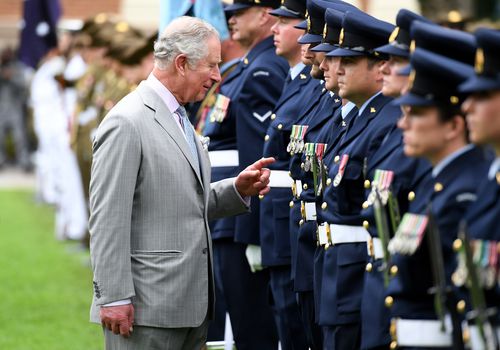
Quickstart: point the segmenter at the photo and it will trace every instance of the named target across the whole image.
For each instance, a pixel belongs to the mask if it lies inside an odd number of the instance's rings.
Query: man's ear
[[[446,138],[447,140],[454,139],[463,135],[467,133],[467,128],[465,120],[465,118],[459,115],[456,115],[448,122],[450,127],[449,128],[447,135],[446,133]]]
[[[185,76],[187,68],[188,68],[188,60],[186,55],[184,54],[180,54],[176,56],[174,60],[174,65],[176,70],[181,76]]]
[[[259,19],[259,25],[262,26],[266,25],[271,21],[275,20],[275,17],[270,15],[269,14],[268,12],[272,10],[273,10],[273,8],[267,7],[262,7],[258,13]]]

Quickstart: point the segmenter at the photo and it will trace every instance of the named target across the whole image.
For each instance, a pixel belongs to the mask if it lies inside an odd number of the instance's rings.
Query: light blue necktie
[[[180,117],[181,124],[183,128],[187,142],[192,153],[196,164],[199,169],[199,163],[198,154],[195,142],[195,137],[194,130],[187,116],[187,112],[183,106],[179,106],[176,112]]]

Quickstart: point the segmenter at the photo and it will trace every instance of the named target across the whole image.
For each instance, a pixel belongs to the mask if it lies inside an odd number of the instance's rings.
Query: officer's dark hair
[[[383,55],[369,55],[367,56],[368,64],[368,68],[371,69],[377,64],[382,61],[384,61],[388,59],[387,56]]]
[[[460,103],[453,104],[447,103],[441,103],[436,105],[438,112],[438,117],[440,122],[444,123],[452,120],[455,116],[459,116],[463,119],[464,123],[464,129],[466,141],[469,142],[469,132],[467,126],[465,113],[462,111]]]

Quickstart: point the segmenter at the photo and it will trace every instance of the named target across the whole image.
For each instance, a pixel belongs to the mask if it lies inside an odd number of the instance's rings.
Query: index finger
[[[262,158],[254,163],[252,167],[254,169],[260,170],[265,167],[275,162],[275,158],[271,157],[267,157],[269,158]]]

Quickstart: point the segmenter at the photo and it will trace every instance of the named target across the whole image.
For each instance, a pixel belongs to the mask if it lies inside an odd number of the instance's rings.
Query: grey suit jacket
[[[135,308],[135,324],[139,325],[170,328],[199,326],[213,307],[213,288],[210,234],[208,220],[241,213],[249,210],[235,189],[231,178],[210,185],[210,166],[207,152],[197,140],[200,168],[196,167],[185,137],[162,100],[146,83],[142,82],[137,89],[122,100],[111,110],[99,127],[93,145],[93,159],[90,189],[90,210],[91,256],[94,275],[94,295],[91,310],[91,320],[100,323],[99,312],[100,305],[123,299],[131,298]]]

